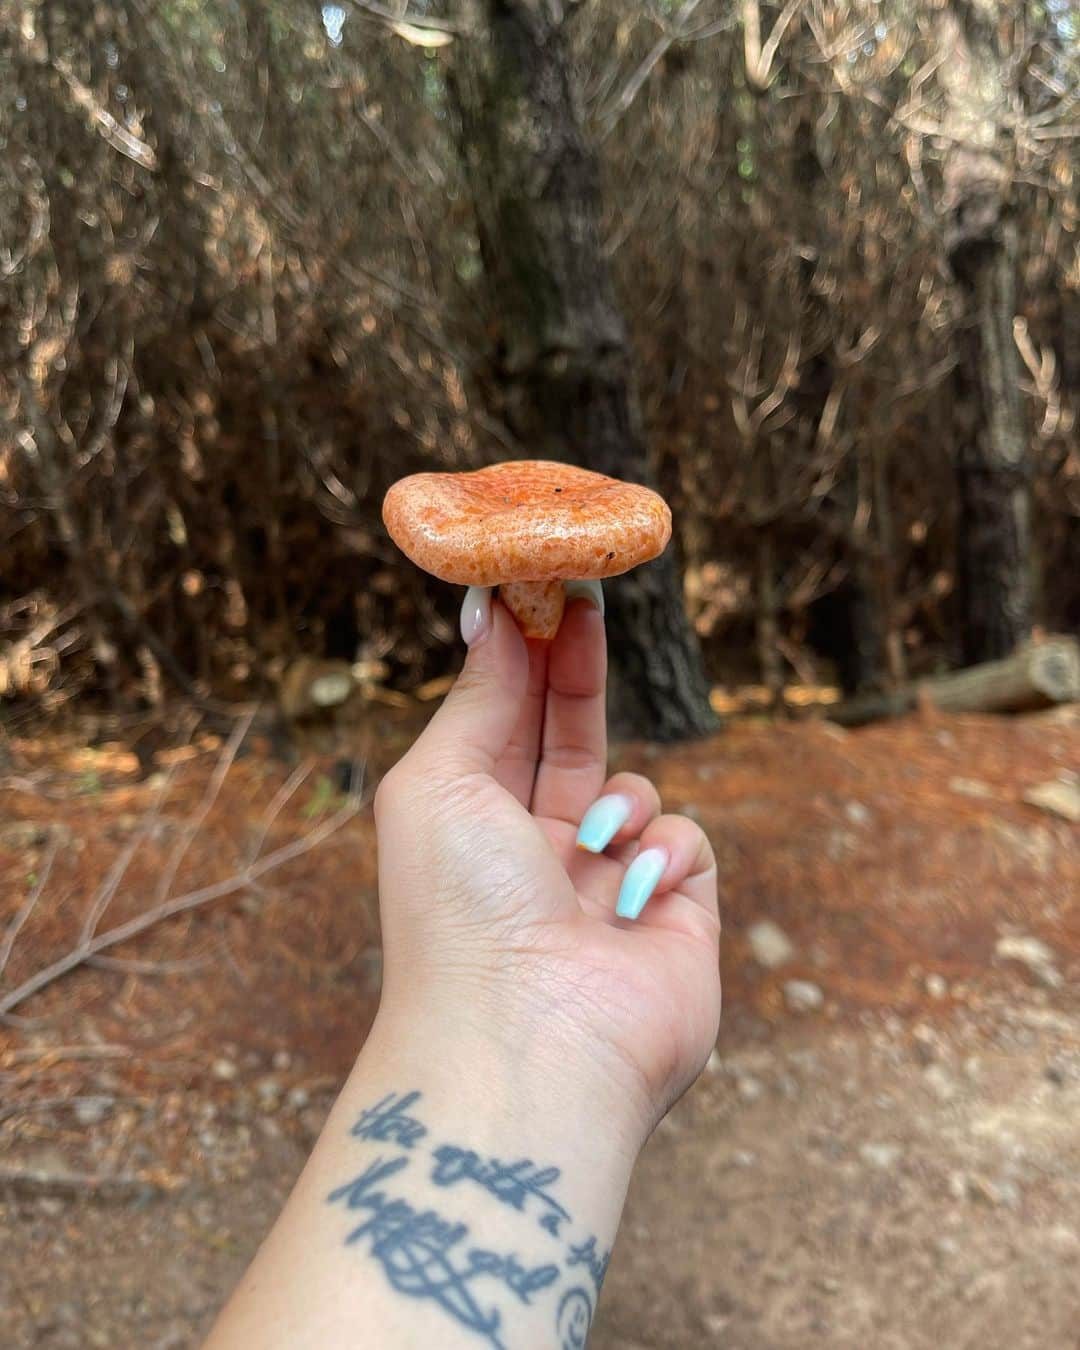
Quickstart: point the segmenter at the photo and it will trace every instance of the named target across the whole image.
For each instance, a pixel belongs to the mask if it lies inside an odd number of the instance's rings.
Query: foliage
[[[0,693],[58,703],[86,690],[156,702],[171,685],[235,694],[261,690],[297,652],[390,663],[393,681],[409,687],[443,668],[454,597],[401,564],[377,524],[380,495],[390,480],[417,467],[466,467],[519,452],[490,397],[499,320],[484,303],[479,246],[456,159],[444,81],[464,32],[419,4],[403,17],[359,0],[323,7],[294,0],[126,0],[70,6],[0,0],[0,548]],[[589,129],[603,157],[607,245],[637,349],[648,431],[661,482],[676,508],[691,611],[717,674],[753,668],[753,637],[764,603],[776,612],[772,644],[803,675],[816,611],[862,565],[868,570],[896,674],[947,656],[955,626],[955,457],[965,433],[948,391],[963,316],[941,242],[945,108],[933,0],[620,6],[599,0],[565,8]],[[1014,212],[1023,238],[1017,330],[1035,475],[1043,622],[1079,626],[1080,470],[1073,419],[1080,388],[1080,263],[1076,174],[1078,25],[1073,4],[1010,6],[999,22]]]

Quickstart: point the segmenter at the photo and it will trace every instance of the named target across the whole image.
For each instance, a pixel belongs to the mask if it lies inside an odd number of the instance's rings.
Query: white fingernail
[[[605,604],[601,580],[575,580],[564,583],[564,589],[567,601],[577,598],[582,598],[591,602],[603,617],[605,613]]]
[[[460,615],[460,631],[465,644],[470,647],[481,641],[490,633],[492,625],[492,588],[471,586],[467,589],[462,605]]]

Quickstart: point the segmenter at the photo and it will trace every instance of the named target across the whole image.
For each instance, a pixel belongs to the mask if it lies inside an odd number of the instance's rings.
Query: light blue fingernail
[[[599,798],[588,809],[580,824],[576,840],[577,846],[589,852],[600,853],[608,846],[618,831],[629,819],[633,809],[632,799],[622,794],[609,794]]]
[[[588,600],[599,612],[602,617],[605,613],[604,595],[601,582],[597,580],[578,580],[564,582],[564,590],[567,603],[576,598],[582,598]]]
[[[653,848],[642,851],[628,867],[621,886],[615,911],[619,917],[636,920],[652,895],[668,864],[669,856],[665,849]]]

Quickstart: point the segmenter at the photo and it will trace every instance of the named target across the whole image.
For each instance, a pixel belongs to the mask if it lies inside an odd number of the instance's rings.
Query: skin
[[[661,812],[656,790],[644,777],[622,773],[606,778],[605,645],[602,615],[586,600],[572,601],[554,642],[525,641],[502,604],[475,604],[462,623],[471,645],[462,675],[422,736],[381,784],[375,801],[385,977],[378,1019],[287,1206],[212,1332],[207,1350],[379,1347],[582,1346],[603,1270],[590,1269],[583,1252],[608,1253],[634,1163],[651,1130],[699,1072],[714,1043],[720,1010],[716,870],[707,838],[693,821]],[[493,1277],[469,1285],[485,1309],[495,1309],[499,1330],[484,1332],[441,1304],[427,1266],[410,1265],[395,1287],[394,1261],[369,1233],[344,1241],[377,1212],[366,1181],[341,1202],[326,1199],[375,1164],[402,1170],[380,1184],[381,1193],[469,1230],[450,1255],[456,1261],[473,1244],[520,1261],[554,1283],[521,1298]],[[474,1183],[443,1187],[433,1181],[431,1149],[442,1144],[548,1168],[550,1200],[530,1195],[516,1207]],[[635,859],[648,852],[660,878],[636,922],[615,915]],[[366,1138],[374,1103],[391,1112],[406,1094],[420,1139]],[[624,817],[603,853],[579,846],[579,824],[598,798],[607,798],[585,824],[594,850]],[[536,1221],[555,1201],[561,1214],[557,1239]]]

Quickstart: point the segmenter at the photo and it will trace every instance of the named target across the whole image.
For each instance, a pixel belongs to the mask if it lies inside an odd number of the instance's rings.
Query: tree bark
[[[843,551],[847,577],[836,596],[836,608],[843,607],[844,650],[836,654],[839,681],[846,694],[860,693],[885,686],[884,660],[886,619],[885,592],[879,573],[891,568],[892,558],[882,553],[875,486],[868,471],[873,451],[852,446],[844,458],[836,495],[849,525]],[[793,187],[793,221],[799,232],[797,242],[800,256],[797,305],[807,332],[830,323],[826,305],[812,284],[821,250],[822,217],[821,200],[825,176],[817,148],[811,110],[806,108],[796,124],[791,150],[790,174]],[[814,398],[813,416],[816,423],[835,382],[845,377],[829,352],[815,356],[803,381],[806,398]],[[862,510],[864,497],[872,503],[869,513]]]
[[[490,306],[495,396],[502,418],[529,455],[568,461],[630,481],[648,482],[650,476],[638,408],[629,341],[600,241],[601,204],[597,160],[586,142],[563,31],[563,7],[559,0],[464,0],[465,34],[455,42],[450,88],[458,116],[462,159],[474,204]],[[612,660],[612,720],[617,733],[670,740],[705,735],[715,728],[699,648],[684,612],[679,569],[671,548],[663,557],[607,584],[609,648]]]
[[[947,130],[950,138],[944,166],[945,246],[950,266],[964,297],[966,314],[958,335],[962,348],[955,378],[962,439],[958,454],[958,520],[957,563],[962,657],[967,664],[1006,656],[1030,633],[1032,618],[1030,489],[1031,465],[1019,385],[1019,359],[1013,338],[1018,260],[1017,229],[1010,215],[1006,80],[997,39],[1000,9],[992,0],[953,0],[940,21],[946,59],[942,69],[948,104]]]

